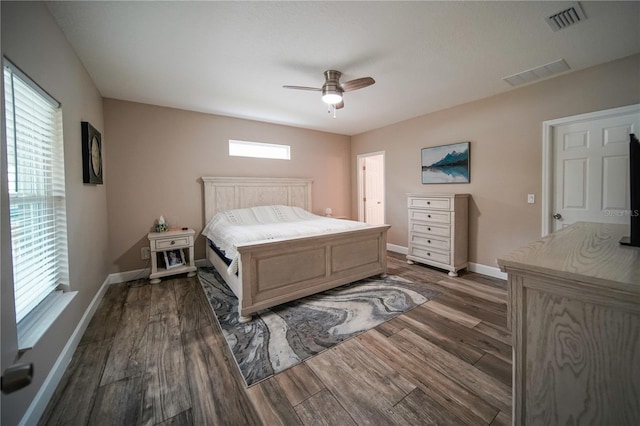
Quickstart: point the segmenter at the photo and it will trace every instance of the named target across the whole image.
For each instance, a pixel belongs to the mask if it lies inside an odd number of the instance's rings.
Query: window
[[[233,156],[252,157],[256,158],[279,159],[290,160],[290,146],[284,145],[264,143],[233,140],[229,140],[229,155]]]
[[[61,285],[68,285],[68,262],[66,236],[65,190],[62,127],[62,113],[59,103],[28,78],[16,67],[5,59],[4,64],[4,78],[7,155],[7,176],[9,195],[13,270],[16,314],[16,323],[22,320]]]

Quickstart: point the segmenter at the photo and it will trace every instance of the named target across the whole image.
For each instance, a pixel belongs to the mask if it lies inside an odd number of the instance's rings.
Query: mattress
[[[237,247],[243,244],[264,242],[297,237],[320,235],[333,232],[338,232],[364,228],[369,225],[361,222],[331,218],[315,215],[299,207],[276,205],[274,206],[264,206],[242,209],[229,210],[216,214],[201,233],[210,240],[223,252],[225,257],[231,260],[227,273],[232,274],[237,273],[238,261]]]

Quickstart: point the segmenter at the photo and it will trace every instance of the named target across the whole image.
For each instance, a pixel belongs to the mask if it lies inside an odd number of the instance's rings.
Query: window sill
[[[23,319],[17,324],[18,340],[18,348],[20,352],[32,349],[78,293],[77,291],[71,291],[67,292],[59,291],[54,291],[41,303]]]

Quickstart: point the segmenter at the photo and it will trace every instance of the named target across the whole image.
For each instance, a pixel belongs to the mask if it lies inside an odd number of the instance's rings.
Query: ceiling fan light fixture
[[[326,87],[322,89],[322,100],[326,103],[330,105],[334,105],[340,103],[342,100],[342,95],[341,91],[335,88],[326,88]]]

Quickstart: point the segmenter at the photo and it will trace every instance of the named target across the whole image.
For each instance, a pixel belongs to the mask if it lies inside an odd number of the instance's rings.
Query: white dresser
[[[455,277],[458,271],[468,266],[468,206],[469,194],[426,194],[410,193],[408,197],[408,248],[407,263],[412,264],[417,262],[443,269],[448,270],[450,276]]]

